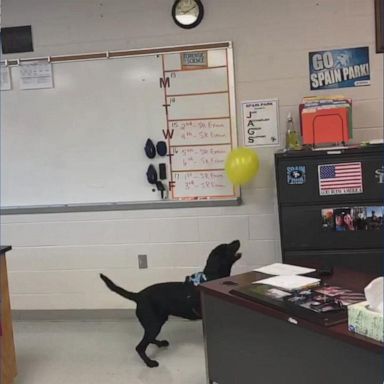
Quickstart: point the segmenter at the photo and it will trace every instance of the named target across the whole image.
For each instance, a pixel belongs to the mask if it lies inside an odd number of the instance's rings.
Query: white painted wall
[[[26,57],[163,46],[231,40],[234,45],[237,108],[242,100],[278,97],[280,105],[280,124],[282,141],[287,113],[291,111],[298,122],[298,104],[304,95],[317,94],[309,91],[308,70],[308,52],[316,50],[369,46],[372,85],[368,87],[343,89],[339,92],[353,99],[353,119],[355,142],[383,136],[383,55],[374,54],[374,9],[372,0],[205,0],[205,19],[197,29],[189,31],[178,28],[169,15],[174,0],[2,0],[2,26],[32,25],[35,53],[5,56],[9,57]],[[138,290],[156,281],[183,280],[185,276],[201,269],[210,250],[219,243],[239,238],[242,243],[243,258],[232,272],[239,273],[264,264],[280,260],[280,251],[273,163],[274,149],[258,149],[261,160],[261,171],[255,180],[243,190],[244,205],[236,207],[180,209],[148,211],[105,212],[2,216],[2,244],[12,244],[13,250],[7,254],[12,305],[14,309],[130,308],[133,304],[107,291],[97,276],[102,271],[130,290]],[[149,270],[138,270],[137,254],[148,254]],[[239,128],[241,120],[238,108]]]

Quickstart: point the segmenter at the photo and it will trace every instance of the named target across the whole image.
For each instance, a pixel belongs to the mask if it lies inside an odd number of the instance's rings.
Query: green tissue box
[[[374,339],[383,343],[384,339],[384,324],[383,313],[375,312],[367,308],[368,306],[368,301],[358,303],[354,304],[348,306],[348,327],[349,331]]]

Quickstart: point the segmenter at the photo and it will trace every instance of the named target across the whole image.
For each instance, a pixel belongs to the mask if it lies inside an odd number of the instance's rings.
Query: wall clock
[[[189,29],[193,28],[200,24],[203,18],[204,14],[204,8],[201,0],[176,0],[173,5],[172,10],[172,15],[173,19],[178,26],[182,28]]]

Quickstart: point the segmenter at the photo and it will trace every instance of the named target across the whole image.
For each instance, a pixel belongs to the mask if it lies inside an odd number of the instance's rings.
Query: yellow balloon
[[[242,185],[248,183],[257,173],[259,169],[259,159],[257,154],[252,150],[248,148],[243,147],[239,147],[231,151],[228,156],[225,163],[225,169],[227,176],[232,183],[236,185]]]

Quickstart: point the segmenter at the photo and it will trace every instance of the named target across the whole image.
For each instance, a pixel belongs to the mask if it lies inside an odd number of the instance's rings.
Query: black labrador
[[[213,249],[209,255],[204,271],[187,277],[184,282],[171,282],[155,284],[148,287],[137,293],[130,292],[116,285],[108,278],[101,273],[100,276],[110,290],[128,299],[137,303],[136,315],[145,330],[143,338],[136,347],[138,353],[148,367],[156,367],[159,365],[157,361],[150,359],[146,354],[146,349],[151,342],[159,347],[165,347],[169,345],[168,341],[156,339],[163,325],[168,319],[169,315],[177,316],[191,320],[201,319],[200,295],[197,286],[201,282],[208,281],[229,276],[231,272],[232,265],[241,257],[241,253],[237,253],[240,247],[240,241],[236,240],[228,244],[222,244]]]

